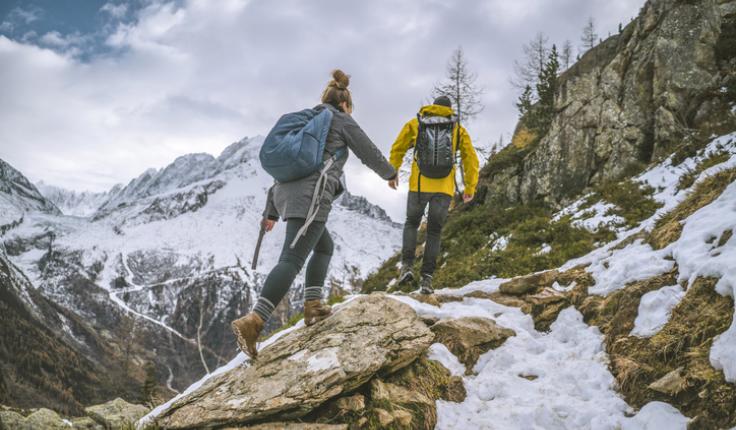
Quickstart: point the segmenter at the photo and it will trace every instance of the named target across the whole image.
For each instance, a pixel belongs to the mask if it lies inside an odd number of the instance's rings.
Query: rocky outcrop
[[[465,295],[465,297],[489,299],[501,304],[520,308],[525,313],[530,314],[534,321],[535,329],[543,331],[548,330],[561,311],[572,304],[587,292],[587,287],[594,283],[591,274],[587,272],[585,266],[578,266],[566,271],[550,270],[514,278],[501,284],[496,292],[473,291]]]
[[[555,103],[556,113],[548,133],[538,140],[522,125],[517,128],[513,144],[492,159],[482,173],[480,192],[488,197],[523,203],[542,201],[554,207],[560,207],[589,186],[621,178],[640,166],[680,148],[685,151],[714,134],[719,135],[736,129],[736,118],[731,109],[736,99],[736,2],[719,0],[675,1],[651,0],[644,5],[640,16],[618,33],[585,54],[582,59],[561,76]]]
[[[85,409],[86,414],[96,422],[102,425],[107,429],[116,429],[121,428],[126,425],[130,425],[135,424],[138,420],[144,416],[150,411],[146,406],[131,404],[119,398],[118,398],[104,404],[89,407]]]
[[[285,421],[305,416],[329,400],[353,392],[378,376],[391,374],[414,363],[433,342],[434,336],[410,307],[386,296],[374,295],[358,297],[342,307],[331,317],[316,325],[289,333],[262,351],[257,362],[252,367],[240,367],[208,380],[202,387],[174,403],[158,417],[157,424],[164,428],[187,428],[234,424],[244,424],[268,420]]]
[[[513,330],[497,325],[493,320],[477,317],[466,317],[450,320],[442,320],[431,326],[431,330],[436,334],[436,341],[444,344],[466,367],[466,374],[470,374],[480,355],[491,349],[496,348],[505,342],[508,337],[516,335]]]
[[[51,430],[117,430],[130,428],[143,416],[150,410],[144,406],[132,404],[119,398],[103,404],[88,407],[85,411],[87,416],[72,418],[61,417],[57,412],[44,408],[29,410],[16,409],[0,406],[0,430],[34,430],[38,429]]]
[[[6,216],[11,209],[21,213],[27,211],[33,210],[55,215],[62,214],[59,210],[51,201],[47,200],[31,182],[20,172],[6,162],[0,159],[0,209],[3,211],[0,214],[0,221]]]

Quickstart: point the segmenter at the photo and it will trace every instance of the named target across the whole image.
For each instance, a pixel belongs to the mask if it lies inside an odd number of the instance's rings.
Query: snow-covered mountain
[[[38,193],[29,193],[13,205],[20,222],[1,236],[10,261],[22,271],[36,289],[57,305],[76,314],[99,330],[118,332],[106,309],[111,305],[124,314],[132,316],[141,333],[147,333],[148,339],[135,339],[137,344],[153,342],[160,352],[155,360],[156,378],[172,392],[233,357],[236,351],[228,322],[249,310],[258,294],[265,275],[275,262],[281,249],[284,226],[281,222],[264,239],[257,270],[252,271],[250,267],[267,190],[273,181],[260,167],[257,157],[262,138],[258,137],[233,143],[218,158],[205,154],[184,155],[162,169],[150,169],[127,184],[98,195],[71,193],[44,185],[42,189],[68,213],[81,216],[65,216]],[[392,221],[384,211],[363,198],[346,193],[335,205],[327,224],[336,246],[328,283],[352,291],[352,285],[400,247],[400,226]],[[277,328],[300,308],[301,286],[299,281],[269,324],[270,329]],[[22,176],[15,174],[13,184],[24,184]]]
[[[94,214],[99,208],[103,204],[108,201],[111,194],[116,194],[122,187],[122,185],[116,185],[111,190],[103,192],[79,191],[74,191],[44,183],[45,182],[41,181],[35,184],[40,193],[48,200],[61,210],[64,215],[83,217],[88,217]]]
[[[59,210],[53,203],[46,199],[30,181],[18,171],[6,162],[0,159],[0,229],[7,228],[12,224],[20,221],[26,211],[36,211],[51,214],[60,214]]]

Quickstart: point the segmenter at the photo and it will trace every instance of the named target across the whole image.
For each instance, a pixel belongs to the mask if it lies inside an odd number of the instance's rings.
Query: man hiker
[[[424,294],[432,294],[432,276],[436,267],[436,260],[439,253],[441,230],[446,220],[451,202],[455,192],[455,154],[459,151],[464,174],[464,186],[463,201],[468,204],[473,198],[478,180],[479,164],[477,155],[467,131],[458,122],[450,100],[447,96],[440,96],[434,100],[433,104],[422,107],[417,116],[405,124],[391,149],[390,162],[397,171],[401,167],[405,154],[410,148],[414,148],[414,153],[410,177],[406,219],[403,232],[402,256],[402,267],[399,279],[399,285],[405,285],[414,281],[412,269],[415,258],[417,231],[426,207],[428,207],[426,244],[421,269],[420,292]],[[394,190],[398,185],[398,177],[388,182]]]

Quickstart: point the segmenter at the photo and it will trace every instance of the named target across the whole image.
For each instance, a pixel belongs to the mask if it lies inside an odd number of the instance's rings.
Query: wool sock
[[[322,298],[322,291],[323,287],[321,286],[312,286],[310,287],[306,287],[304,290],[304,299],[305,301],[312,300],[321,300]]]
[[[275,309],[275,305],[267,299],[263,297],[259,297],[257,302],[253,309],[253,312],[260,316],[264,323],[268,320]]]

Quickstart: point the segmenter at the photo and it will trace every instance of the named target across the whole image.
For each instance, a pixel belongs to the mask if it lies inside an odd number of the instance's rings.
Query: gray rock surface
[[[106,403],[89,407],[85,409],[87,415],[103,426],[109,429],[117,429],[125,425],[134,424],[141,418],[147,414],[150,410],[144,406],[129,403],[122,399],[117,398]]]
[[[164,428],[187,428],[234,424],[240,425],[269,418],[287,420],[303,416],[329,399],[358,388],[376,374],[389,374],[411,363],[427,350],[435,337],[409,306],[383,295],[360,296],[337,310],[333,316],[313,326],[291,332],[262,351],[253,367],[240,367],[211,379],[198,390],[176,402],[159,416],[157,424]]]
[[[549,131],[534,148],[526,148],[527,153],[516,161],[484,172],[480,188],[487,187],[487,197],[500,197],[515,202],[527,203],[540,200],[555,207],[564,206],[569,200],[589,186],[620,178],[633,169],[670,153],[675,147],[736,129],[736,116],[730,112],[736,97],[734,91],[736,50],[731,39],[736,3],[732,0],[702,0],[688,1],[648,0],[642,9],[641,15],[624,28],[622,32],[609,38],[583,55],[580,61],[562,74],[555,102],[556,114]],[[519,148],[534,140],[514,138]],[[525,131],[520,126],[515,134]]]

